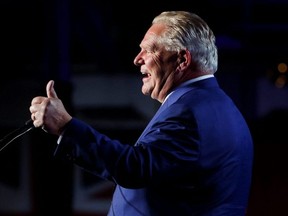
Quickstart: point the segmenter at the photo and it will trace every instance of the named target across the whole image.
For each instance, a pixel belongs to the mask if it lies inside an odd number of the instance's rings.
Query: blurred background
[[[11,0],[1,0],[0,5],[0,62],[1,68],[0,91],[0,133],[2,137],[24,124],[30,117],[29,107],[33,96],[44,95],[47,81],[54,78],[56,91],[71,114],[89,123],[100,131],[123,142],[133,144],[160,104],[141,93],[142,82],[138,68],[133,65],[133,60],[139,50],[139,44],[154,17],[164,10],[187,10],[197,13],[206,21],[215,33],[219,50],[219,69],[216,75],[221,85],[236,103],[249,123],[255,144],[255,158],[252,187],[247,216],[277,216],[288,215],[288,158],[286,153],[288,149],[288,92],[287,88],[288,68],[288,0],[206,0],[196,1],[180,0],[176,2],[158,1],[132,2],[128,3],[107,1],[100,3],[90,0]],[[0,152],[0,216],[43,216],[57,214],[68,216],[105,216],[110,204],[113,185],[87,173],[72,165],[53,157],[57,138],[47,134],[40,130],[33,131],[16,140]]]

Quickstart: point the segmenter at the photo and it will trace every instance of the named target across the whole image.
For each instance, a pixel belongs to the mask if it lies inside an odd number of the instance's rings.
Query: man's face
[[[143,81],[142,89],[142,93],[146,95],[150,95],[153,99],[157,99],[158,101],[162,102],[173,86],[175,69],[177,65],[177,52],[173,51],[167,51],[164,46],[158,43],[158,39],[161,34],[165,31],[165,26],[162,24],[154,24],[149,28],[144,37],[140,45],[141,50],[135,58],[133,63],[137,66],[140,66],[140,70],[143,75],[142,81]]]

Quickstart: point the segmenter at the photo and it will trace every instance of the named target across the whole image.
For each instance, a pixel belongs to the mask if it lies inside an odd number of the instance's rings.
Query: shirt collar
[[[210,75],[206,75],[200,76],[196,78],[191,79],[184,82],[180,85],[174,90],[167,95],[164,100],[162,104],[168,99],[168,98],[177,88],[189,85],[189,84],[202,80],[213,77],[215,76],[212,74],[208,74]]]

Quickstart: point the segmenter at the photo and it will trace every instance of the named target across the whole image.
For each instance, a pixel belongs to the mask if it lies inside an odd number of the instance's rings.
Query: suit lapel
[[[175,103],[180,97],[186,93],[186,92],[191,91],[196,88],[210,88],[219,87],[215,77],[211,78],[205,79],[192,83],[188,84],[188,85],[177,88],[167,99],[159,108],[158,110],[145,129],[140,136],[135,144],[135,146],[137,146],[141,144],[142,143],[140,143],[143,137],[147,134],[157,118],[162,112],[164,110],[168,107]]]
[[[160,106],[158,110],[150,121],[148,125],[147,125],[145,129],[142,133],[140,137],[138,139],[135,145],[136,146],[137,146],[141,143],[138,142],[142,139],[143,136],[147,134],[155,120],[161,113],[164,110],[172,104],[176,102],[182,95],[189,91],[193,89],[193,87],[189,86],[185,86],[180,88],[179,88],[174,91],[161,106]]]

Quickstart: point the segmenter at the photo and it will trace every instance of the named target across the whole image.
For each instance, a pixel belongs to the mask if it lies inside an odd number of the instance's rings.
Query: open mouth
[[[142,78],[147,78],[151,76],[151,74],[143,72],[142,73]]]

